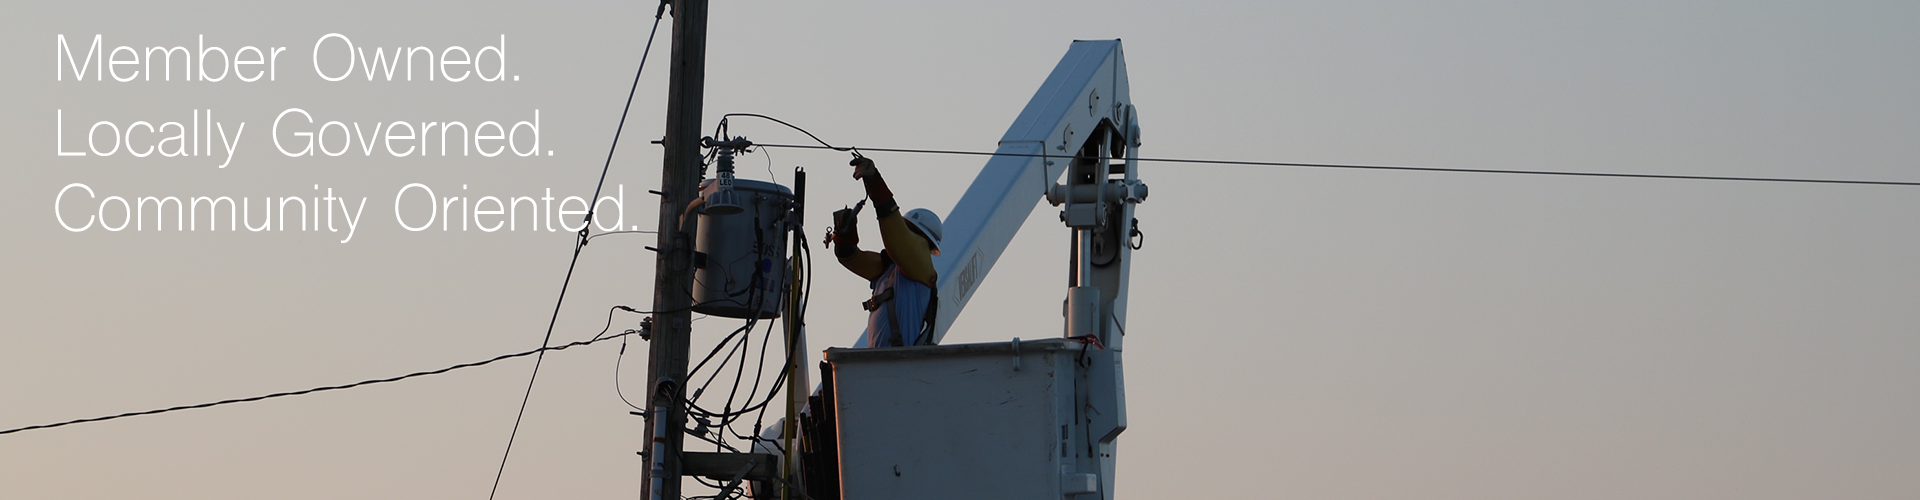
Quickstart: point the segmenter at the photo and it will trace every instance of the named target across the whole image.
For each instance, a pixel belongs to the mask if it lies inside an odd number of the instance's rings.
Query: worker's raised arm
[[[834,215],[835,225],[829,232],[824,243],[833,247],[835,256],[842,266],[865,279],[871,280],[880,276],[885,270],[885,260],[879,252],[865,251],[858,248],[859,238],[857,228],[857,208],[837,210]]]
[[[877,278],[884,272],[885,265],[883,256],[879,252],[857,250],[847,256],[837,258],[841,265],[857,275],[869,280]]]
[[[855,178],[863,181],[868,197],[873,202],[883,241],[888,254],[904,275],[910,279],[932,286],[936,283],[936,276],[931,259],[932,248],[926,239],[912,231],[902,216],[892,193],[870,159],[857,157],[852,163]]]
[[[926,239],[914,233],[897,209],[879,216],[880,231],[888,253],[893,256],[895,264],[900,266],[902,274],[908,278],[933,287],[936,283],[936,275],[931,259],[931,248]]]

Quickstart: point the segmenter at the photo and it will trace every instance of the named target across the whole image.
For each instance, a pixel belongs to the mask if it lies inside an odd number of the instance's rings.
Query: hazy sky
[[[1127,356],[1131,428],[1122,436],[1118,493],[1129,498],[1219,497],[1359,499],[1912,498],[1920,493],[1920,239],[1920,188],[1516,176],[1145,164],[1144,249],[1135,255]],[[126,2],[108,5],[44,2],[10,6],[0,25],[7,78],[0,147],[11,154],[0,190],[0,270],[6,349],[0,349],[0,429],[398,375],[537,347],[573,246],[568,231],[404,230],[395,215],[395,194],[415,182],[443,197],[588,196],[604,159],[654,9],[645,2],[607,4]],[[1122,38],[1148,156],[1485,168],[1920,181],[1920,5],[1913,2],[1322,2],[828,2],[714,2],[705,113],[751,112],[782,117],[839,144],[989,151],[1073,39]],[[398,384],[0,436],[0,495],[9,498],[481,498],[488,494],[532,361],[521,359]],[[618,345],[600,344],[547,357],[497,498],[627,498],[637,494],[645,429],[613,392]],[[326,196],[326,190],[365,207],[350,242],[345,231],[71,231],[109,196],[274,198]],[[1057,336],[1069,234],[1043,204],[953,327],[947,343]],[[379,143],[355,143],[341,156],[286,157],[272,142],[321,123],[532,121],[538,109],[543,156],[390,155]],[[282,47],[274,81],[73,81],[47,62],[60,34],[81,50],[98,33],[107,47]],[[363,49],[505,45],[507,81],[324,81],[314,67],[314,44],[334,32]],[[652,235],[600,237],[583,254],[553,340],[589,339],[615,304],[651,304]],[[626,195],[625,226],[651,229],[659,169],[669,39],[664,25],[605,188]],[[77,156],[94,121],[189,124],[198,110],[241,135],[230,163],[219,138],[198,157]],[[983,162],[978,157],[873,154],[905,204],[947,212]],[[841,154],[780,150],[741,159],[743,177],[788,182],[794,165],[812,172],[810,221],[861,197]],[[852,343],[863,323],[864,283],[823,261],[809,320],[813,348]],[[804,142],[797,132],[743,119],[731,130],[765,142]],[[644,384],[644,344],[633,344],[619,375],[629,389]],[[695,343],[710,345],[734,326],[719,317],[698,322]],[[275,116],[292,107],[315,117],[273,133]],[[72,182],[93,188],[95,197],[54,200]],[[159,141],[141,129],[127,148]]]

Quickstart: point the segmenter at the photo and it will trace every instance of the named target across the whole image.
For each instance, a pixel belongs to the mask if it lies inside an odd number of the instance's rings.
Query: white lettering
[[[423,184],[417,183],[412,183],[403,187],[395,197],[395,211],[396,219],[405,230],[416,232],[430,228],[433,221],[438,215],[438,209],[434,202],[434,196],[432,190]],[[416,227],[408,224],[401,209],[403,199],[408,191],[416,187],[425,192],[430,210],[426,222]]]
[[[68,190],[78,187],[85,190],[90,198],[94,197],[94,193],[89,186],[79,183],[72,183],[63,188],[56,197],[55,204],[55,211],[56,219],[62,227],[72,232],[80,232],[89,228],[93,225],[95,217],[91,215],[88,216],[86,225],[76,228],[69,225],[65,222],[61,210],[61,201]]]
[[[96,73],[96,81],[101,80],[101,66],[93,66],[93,60],[102,53],[102,35],[96,34],[89,49],[85,52],[87,56],[85,62],[76,65],[65,38],[63,34],[58,34],[56,44],[56,81],[62,81],[65,75],[60,71],[62,62],[61,55],[65,56],[65,65],[72,66],[77,80],[83,80],[86,68],[92,66]],[[104,61],[104,57],[100,58]]]
[[[313,123],[312,116],[300,108],[289,108],[278,115],[274,122],[272,133],[275,146],[283,155],[291,157],[306,156],[311,156],[313,147],[313,134],[309,132],[298,132],[291,134],[295,137],[305,138],[305,143],[298,153],[288,151],[281,143],[278,131],[282,120],[290,113],[297,113],[306,119],[308,126]]]
[[[351,74],[355,66],[354,61],[354,49],[350,40],[345,36],[338,33],[330,33],[323,36],[315,43],[312,54],[314,68],[317,75],[328,81],[341,81]],[[345,46],[347,57],[346,70],[337,76],[329,76],[320,66],[321,57],[320,53],[322,46],[328,39],[338,38]]]
[[[57,156],[86,156],[85,152],[82,151],[68,152],[64,150],[64,140],[63,109],[56,109],[56,148]]]

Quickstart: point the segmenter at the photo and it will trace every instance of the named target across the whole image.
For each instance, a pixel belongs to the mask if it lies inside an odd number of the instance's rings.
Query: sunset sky
[[[1145,163],[1140,176],[1153,190],[1137,214],[1146,239],[1133,264],[1126,376],[1131,427],[1120,437],[1120,497],[1345,499],[1916,498],[1920,489],[1920,187],[1567,177]],[[410,232],[427,203],[395,205],[403,187],[418,183],[443,198],[591,195],[655,12],[648,2],[344,2],[295,4],[244,2],[40,2],[10,6],[0,22],[6,94],[1,111],[0,254],[0,429],[359,381],[431,369],[539,347],[566,272],[574,235],[542,226],[488,232],[454,223]],[[1920,3],[1906,2],[741,2],[712,4],[705,115],[746,112],[781,117],[840,145],[989,151],[1074,39],[1122,39],[1147,157],[1682,175],[1920,181]],[[0,497],[213,499],[486,498],[534,363],[518,359],[399,383],[0,436]],[[638,494],[646,430],[614,391],[619,346],[603,343],[547,355],[495,498],[630,498]],[[1070,236],[1049,205],[1038,207],[952,329],[947,344],[1058,336]],[[93,215],[120,222],[110,196],[308,200],[309,207],[363,204],[349,241],[345,222],[287,230],[66,229]],[[282,48],[272,79],[204,81],[79,79],[48,59],[63,34],[71,45],[145,47]],[[652,305],[653,235],[598,237],[582,254],[553,335],[554,344],[594,337],[614,305]],[[355,123],[532,122],[538,112],[540,146],[529,156],[415,150],[404,157],[361,135],[341,155],[288,156],[299,133],[339,120],[331,151]],[[662,24],[603,191],[624,197],[623,227],[653,229],[666,89],[670,22]],[[341,66],[314,67],[316,42],[326,64],[348,40],[359,49],[495,47],[467,80],[324,78]],[[810,222],[862,197],[841,153],[774,149],[741,158],[741,177],[789,184],[795,165],[810,172]],[[979,157],[872,153],[904,205],[947,213],[984,162]],[[808,322],[811,352],[858,338],[866,283],[821,259]],[[188,156],[133,155],[210,112],[216,126]],[[805,136],[767,122],[736,120],[730,130],[764,142],[803,143]],[[617,374],[628,394],[644,384],[645,344],[634,341]],[[703,352],[739,322],[715,317],[696,322],[695,349]],[[273,127],[295,107],[314,119]],[[640,316],[620,313],[614,331],[637,326]]]

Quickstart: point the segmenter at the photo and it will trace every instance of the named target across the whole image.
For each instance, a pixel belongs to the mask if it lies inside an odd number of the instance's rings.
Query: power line
[[[393,377],[366,380],[347,384],[317,387],[308,389],[202,403],[126,413],[0,430],[0,435],[86,423],[204,408],[331,391],[350,389],[369,385],[393,382],[424,376],[441,374],[460,369],[481,366],[504,360],[566,349],[634,335],[639,331],[627,331],[619,334],[608,336],[596,336],[592,339],[520,352],[500,355],[486,360],[458,364],[438,369],[411,373]]]
[[[634,404],[625,396],[621,386],[621,367],[627,345],[627,341],[623,339],[619,353],[616,357],[616,364],[613,375],[616,394],[622,402],[634,410],[643,413],[648,410]],[[690,322],[695,322],[710,317],[705,314],[699,317],[691,319]]]
[[[594,239],[604,236],[622,234],[657,234],[657,231],[651,230],[620,230],[616,231],[609,231],[598,233],[594,233],[586,238],[589,242]]]
[[[578,234],[566,274],[553,311],[548,329],[542,342],[543,349],[537,351],[536,361],[524,394],[492,485],[489,492],[489,500],[495,497],[521,423],[544,357],[544,347],[549,344],[573,274],[577,266],[579,255],[590,240],[589,231],[592,225],[595,209],[621,135],[635,94],[660,23],[668,4],[664,1],[656,8],[656,15],[634,77],[604,164],[593,195],[589,200],[594,200],[585,216],[583,224]]]
[[[837,147],[830,144],[809,131],[780,119],[765,115],[753,113],[729,113],[722,116],[719,126],[724,132],[728,118],[738,116],[751,117],[765,119],[793,129],[804,134],[818,142],[822,146],[781,146],[777,145],[774,147],[803,147],[817,149],[827,149],[845,152],[851,151],[858,152],[857,148],[849,147]]]
[[[1790,183],[1920,186],[1920,181],[1896,181],[1729,176],[1681,175],[1566,171],[1527,170],[1377,165],[1255,161],[1219,160],[1176,158],[1135,158],[1140,162],[1313,168],[1458,173],[1507,174],[1588,177],[1633,178],[1681,180],[1740,181]],[[864,151],[929,154],[1063,158],[1071,156],[950,150],[897,148],[859,148]],[[817,149],[845,151],[853,148],[809,145],[756,143],[754,146],[772,148]]]

